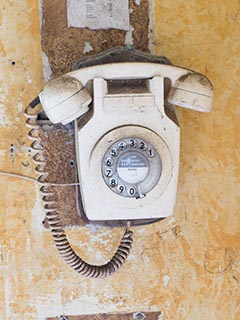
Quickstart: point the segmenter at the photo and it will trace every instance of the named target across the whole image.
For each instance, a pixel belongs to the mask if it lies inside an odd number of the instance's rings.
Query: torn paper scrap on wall
[[[74,27],[96,29],[107,29],[112,28],[124,30],[129,30],[129,5],[128,0],[120,0],[116,1],[112,0],[67,0],[67,15],[68,27]]]

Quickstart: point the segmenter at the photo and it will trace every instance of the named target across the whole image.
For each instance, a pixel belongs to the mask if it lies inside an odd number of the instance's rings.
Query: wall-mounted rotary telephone
[[[145,62],[123,62],[92,66],[70,72],[57,78],[50,80],[39,95],[40,101],[45,112],[51,122],[66,124],[75,120],[75,128],[78,171],[81,197],[84,211],[89,220],[125,220],[161,218],[172,215],[175,202],[178,176],[179,158],[180,130],[173,113],[175,105],[203,112],[210,112],[214,95],[212,85],[206,77],[193,71],[169,65]],[[90,270],[84,274],[97,277],[111,274],[124,258],[123,250],[129,248],[132,236],[128,233],[120,246],[122,250],[116,252],[115,257],[118,262],[112,260],[106,264],[110,269],[101,273],[99,265]],[[77,269],[76,265],[81,269],[82,261],[77,260],[76,256],[72,255],[72,266]],[[52,226],[53,235],[60,223],[55,221],[55,230]],[[54,220],[56,216],[50,214],[48,218]],[[61,244],[56,242],[58,250]]]

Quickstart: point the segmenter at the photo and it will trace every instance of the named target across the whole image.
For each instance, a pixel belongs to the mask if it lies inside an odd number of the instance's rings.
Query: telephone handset
[[[44,110],[50,121],[65,124],[75,120],[75,134],[78,172],[81,198],[84,211],[88,219],[94,221],[108,221],[119,220],[128,221],[143,219],[163,218],[172,215],[176,197],[179,162],[180,131],[174,113],[174,105],[203,112],[210,112],[213,98],[213,88],[209,80],[204,76],[193,71],[169,65],[149,62],[126,62],[91,66],[73,71],[49,81],[38,96]],[[126,259],[130,251],[132,240],[132,232],[127,228],[118,249],[111,260],[102,266],[90,265],[77,256],[71,247],[61,226],[61,222],[56,210],[47,204],[47,216],[56,245],[60,253],[67,263],[78,272],[88,277],[104,277],[110,275],[119,269]],[[46,203],[49,195],[47,188],[43,186],[42,191],[46,194],[44,198]],[[49,204],[53,200],[49,196]],[[31,126],[36,129],[36,124]]]

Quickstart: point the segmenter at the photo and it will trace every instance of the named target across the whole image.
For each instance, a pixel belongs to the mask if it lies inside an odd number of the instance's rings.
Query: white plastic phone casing
[[[78,120],[75,121],[76,144],[78,168],[81,196],[85,213],[90,220],[124,220],[166,217],[173,213],[176,197],[179,163],[180,127],[166,115],[164,108],[164,77],[171,80],[171,88],[167,97],[169,103],[204,112],[210,112],[213,98],[213,87],[207,78],[193,71],[172,66],[152,63],[116,63],[114,64],[102,65],[76,70],[56,79],[50,80],[40,95],[41,102],[46,113],[53,122],[61,122],[65,124],[86,112],[91,101],[91,96],[85,87],[89,80],[93,80],[93,114],[89,121],[83,126],[78,126]],[[159,180],[155,187],[142,198],[138,199],[134,198],[123,197],[113,192],[106,184],[103,178],[101,168],[103,156],[108,148],[116,141],[128,137],[136,137],[151,143],[160,156],[162,164],[162,172]],[[108,93],[108,80],[116,79],[147,79],[149,83],[149,91],[142,93],[121,93],[121,89],[118,94]],[[74,86],[74,82],[80,82]]]

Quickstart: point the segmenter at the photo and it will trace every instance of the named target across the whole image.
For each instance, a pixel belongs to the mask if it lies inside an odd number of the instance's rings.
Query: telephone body
[[[208,113],[211,109],[213,97],[213,88],[209,80],[204,76],[193,71],[169,65],[145,62],[124,62],[93,66],[73,71],[49,81],[45,86],[39,96],[43,109],[51,122],[66,124],[75,120],[75,130],[78,171],[81,197],[84,211],[89,220],[127,220],[161,218],[167,217],[173,213],[176,196],[179,164],[180,130],[178,124],[166,112],[166,106],[178,106]],[[169,89],[166,81],[170,83]]]

